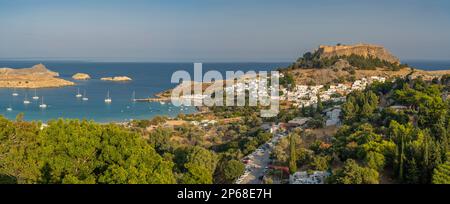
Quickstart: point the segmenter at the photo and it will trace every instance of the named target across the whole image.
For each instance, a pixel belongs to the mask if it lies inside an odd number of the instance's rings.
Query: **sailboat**
[[[88,101],[89,100],[86,94],[86,93],[85,89],[84,92],[82,100],[84,101]]]
[[[106,102],[104,103],[111,103],[112,101],[112,100],[109,94],[109,90],[108,89],[107,96],[104,101]]]
[[[77,92],[76,96],[77,98],[81,98],[82,96],[80,93],[79,87],[78,89],[77,87]]]
[[[47,108],[47,106],[44,102],[44,97],[42,97],[42,100],[40,105],[38,106],[43,109]]]
[[[27,95],[27,94],[25,94],[25,98],[23,102],[25,104],[29,104],[32,103],[28,100]]]
[[[33,97],[31,98],[34,100],[38,100],[39,98],[39,96],[37,96],[37,92],[35,88],[35,93]]]
[[[16,88],[14,88],[14,90],[12,94],[12,96],[17,96],[20,95],[16,92]]]
[[[135,90],[134,92],[133,90],[132,99],[130,99],[134,102],[136,102]]]

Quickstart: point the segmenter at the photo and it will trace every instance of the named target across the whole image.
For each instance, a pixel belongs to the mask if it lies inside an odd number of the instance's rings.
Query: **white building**
[[[340,120],[341,110],[340,108],[335,108],[326,112],[326,115],[328,119],[326,121],[326,126],[331,126],[338,125],[340,124]]]
[[[309,117],[297,117],[289,121],[288,122],[288,123],[293,124],[300,126],[304,125],[310,120],[312,119]]]
[[[315,171],[311,174],[308,174],[308,172],[304,171],[300,172],[297,172],[291,175],[290,176],[289,180],[289,184],[323,184],[325,183],[325,179],[331,175],[329,172],[323,171]]]

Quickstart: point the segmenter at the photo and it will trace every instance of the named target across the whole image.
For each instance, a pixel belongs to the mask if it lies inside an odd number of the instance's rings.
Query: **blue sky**
[[[427,1],[411,0],[383,0],[379,1],[351,0],[296,1],[282,0],[159,0],[89,0],[68,1],[46,0],[0,0],[0,58],[69,58],[92,59],[117,59],[146,61],[291,61],[307,50],[315,49],[319,44],[353,43],[364,42],[384,45],[402,59],[431,59],[450,60],[450,1],[440,0]]]

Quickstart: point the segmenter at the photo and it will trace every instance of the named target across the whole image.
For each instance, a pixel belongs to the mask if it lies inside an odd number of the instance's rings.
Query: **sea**
[[[196,112],[195,107],[176,107],[170,103],[148,102],[133,102],[132,98],[145,98],[152,97],[157,93],[174,87],[178,84],[171,83],[172,74],[179,70],[188,71],[193,78],[194,63],[115,62],[73,61],[54,60],[50,61],[34,60],[0,60],[0,67],[21,68],[30,67],[41,62],[49,69],[59,73],[61,78],[76,82],[75,86],[57,88],[33,89],[0,89],[0,114],[9,119],[15,119],[19,113],[23,113],[25,120],[46,122],[53,119],[63,118],[74,119],[85,119],[103,123],[112,122],[124,122],[139,119],[150,119],[158,115],[174,117],[181,113],[187,114]],[[203,72],[214,70],[221,72],[225,76],[225,71],[269,71],[288,66],[289,62],[268,63],[264,62],[259,63],[255,62],[241,63],[203,63]],[[439,70],[450,69],[450,60],[446,61],[405,60],[411,67],[427,70]],[[100,77],[129,76],[134,80],[128,82],[115,82],[101,81]],[[93,79],[84,81],[76,81],[71,78],[76,73],[88,73]],[[87,96],[88,100],[84,101],[80,98],[75,97],[78,91]],[[110,104],[104,102],[108,92],[112,100]],[[47,108],[43,109],[38,106],[42,103],[42,97]],[[38,100],[33,100],[34,93],[41,98]],[[29,100],[31,104],[24,104],[25,97]],[[17,92],[19,96],[12,96],[12,92]]]
[[[33,89],[0,89],[0,114],[9,119],[15,119],[19,113],[23,113],[24,120],[48,122],[50,120],[61,118],[74,119],[85,119],[103,123],[114,122],[124,122],[139,119],[150,119],[158,115],[164,115],[170,117],[174,117],[181,113],[187,114],[196,112],[195,107],[176,107],[170,103],[148,102],[133,102],[132,98],[149,98],[160,92],[174,87],[178,84],[171,83],[172,74],[179,70],[188,71],[193,79],[194,63],[159,63],[137,62],[105,62],[83,61],[70,61],[54,60],[50,61],[34,60],[0,60],[0,67],[25,68],[42,63],[49,69],[59,73],[60,78],[76,82],[75,86],[55,88]],[[221,72],[225,76],[225,71],[268,71],[287,66],[288,62],[272,63],[255,63],[203,63],[203,72],[214,70]],[[101,81],[100,77],[110,77],[112,76],[128,76],[134,80],[127,82],[117,82]],[[92,79],[84,81],[77,81],[70,78],[76,73],[88,73]],[[85,101],[76,97],[78,90],[89,99]],[[104,102],[108,92],[113,102],[109,104]],[[47,107],[43,109],[38,106],[42,103],[42,96]],[[24,104],[25,97],[29,100],[31,104]],[[34,101],[35,92],[40,99]],[[12,96],[12,92],[17,92],[19,96]]]

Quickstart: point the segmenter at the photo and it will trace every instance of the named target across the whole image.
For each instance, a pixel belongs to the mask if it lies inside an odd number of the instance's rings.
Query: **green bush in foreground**
[[[41,124],[36,122],[10,121],[0,116],[0,182],[11,183],[133,183],[175,183],[175,178],[172,172],[173,162],[164,160],[141,136],[116,125],[101,125],[93,122],[73,120],[60,120],[50,121],[47,127],[41,128]]]

